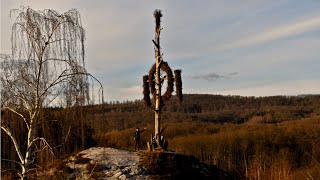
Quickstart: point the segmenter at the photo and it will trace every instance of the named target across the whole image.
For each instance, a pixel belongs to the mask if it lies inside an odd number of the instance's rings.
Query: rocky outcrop
[[[139,163],[140,159],[137,153],[111,148],[95,147],[83,151],[71,157],[66,160],[66,166],[73,170],[69,175],[68,179],[148,179],[148,176],[144,170]]]
[[[148,151],[132,152],[112,148],[94,147],[83,151],[66,159],[54,168],[51,173],[54,179],[95,179],[99,180],[110,179],[130,179],[134,180],[145,179],[238,179],[227,174],[223,171],[212,167],[210,168],[192,156],[189,156],[166,151],[160,151],[146,152]]]

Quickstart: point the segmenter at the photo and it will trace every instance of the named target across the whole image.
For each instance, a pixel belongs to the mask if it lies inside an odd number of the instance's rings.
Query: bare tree
[[[27,142],[18,142],[17,137],[14,136],[14,127],[10,127],[10,123],[3,121],[1,123],[1,129],[11,138],[18,156],[20,160],[8,160],[14,162],[21,166],[21,171],[18,175],[23,179],[27,179],[29,170],[35,159],[35,153],[39,150],[36,144],[41,143],[47,148],[51,148],[44,138],[37,135],[40,121],[40,113],[42,109],[60,101],[64,106],[85,105],[89,103],[89,78],[99,81],[86,71],[85,66],[85,50],[84,46],[85,32],[82,26],[79,12],[73,9],[61,14],[53,10],[36,11],[28,7],[23,7],[19,10],[12,10],[10,14],[16,18],[12,28],[12,56],[5,55],[1,55],[1,66],[2,72],[1,81],[2,85],[1,94],[1,108],[17,115],[19,120],[24,121],[27,131]],[[26,143],[26,148],[20,148],[22,143]],[[103,98],[102,85],[99,91]]]

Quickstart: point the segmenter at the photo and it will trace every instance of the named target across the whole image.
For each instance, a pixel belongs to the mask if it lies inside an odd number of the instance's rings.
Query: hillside
[[[176,104],[174,96],[172,101],[165,102],[162,118],[162,127],[165,127],[164,136],[169,143],[169,149],[183,155],[193,156],[203,163],[211,167],[215,167],[229,174],[235,174],[241,179],[262,177],[266,179],[291,179],[297,177],[301,179],[310,178],[317,179],[320,175],[320,95],[252,97],[186,94],[182,104]],[[71,154],[75,154],[92,147],[110,147],[130,151],[134,149],[133,133],[136,127],[147,127],[146,131],[141,134],[141,143],[142,149],[146,149],[146,144],[154,130],[154,115],[152,110],[144,106],[144,101],[136,100],[137,101],[109,102],[102,105],[94,105],[67,109],[55,107],[45,109],[41,117],[41,125],[38,135],[46,138],[52,149],[45,149],[37,154],[37,166],[33,167],[36,174],[51,168],[58,161],[67,159]],[[18,134],[26,131],[23,121],[11,121],[17,117],[5,111],[1,111],[1,120],[6,122],[12,127],[19,129],[16,135],[19,142],[25,142],[26,137]],[[1,155],[3,159],[18,159],[13,146],[8,136],[2,136],[1,141]],[[15,172],[8,170],[20,168],[15,163],[2,161],[2,168],[6,170],[1,176],[5,179],[11,179],[16,177]],[[21,148],[26,148],[24,143],[20,143]]]
[[[242,179],[248,178],[281,179],[299,179],[320,177],[320,95],[257,97],[224,96],[216,95],[185,95],[183,104],[179,105],[172,101],[166,102],[162,118],[162,126],[166,128],[163,134],[169,143],[169,148],[184,154],[194,156],[204,163],[215,166],[230,173],[235,173]],[[93,136],[99,146],[109,146],[124,149],[133,149],[132,133],[135,127],[142,127],[147,126],[147,130],[142,137],[142,143],[144,147],[152,132],[154,123],[152,110],[144,107],[142,101],[106,104],[100,112],[105,118],[105,122],[99,122],[98,115],[94,118],[99,125],[94,128],[95,132]],[[101,132],[99,128],[103,128],[103,124],[108,124],[108,132]]]
[[[173,100],[166,102],[163,111],[162,122],[167,123],[187,121],[192,122],[225,123],[235,123],[237,124],[249,121],[258,117],[264,122],[269,123],[274,123],[299,119],[316,115],[320,115],[320,95],[288,96],[256,97],[226,96],[218,95],[184,94],[183,104],[177,104],[174,97]],[[151,109],[144,107],[143,102],[139,100],[134,101],[116,102],[107,103],[102,106],[96,106],[88,107],[88,112],[93,114],[90,123],[96,131],[104,130],[118,130],[143,126],[154,123],[153,122],[154,115]]]

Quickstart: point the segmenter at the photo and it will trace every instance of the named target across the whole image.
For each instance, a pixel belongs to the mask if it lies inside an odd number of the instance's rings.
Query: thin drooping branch
[[[1,158],[1,161],[13,162],[17,164],[22,167],[23,167],[21,163],[22,162],[20,162],[13,160]]]
[[[48,90],[49,89],[56,85],[61,83],[62,82],[69,79],[67,78],[71,76],[80,75],[89,76],[95,80],[100,84],[100,90],[102,91],[101,96],[102,94],[102,104],[104,100],[103,97],[103,88],[102,84],[99,80],[89,73],[83,72],[78,72],[69,74],[65,74],[63,73],[68,71],[69,70],[65,70],[46,88],[40,96],[46,95],[45,94]]]
[[[36,141],[40,141],[44,143],[45,147],[43,148],[47,148],[47,146],[52,154],[53,154],[53,151],[51,147],[45,138],[39,137],[36,138],[29,144],[27,148],[28,148],[28,149],[32,147],[33,143],[34,145]]]
[[[24,116],[25,115],[23,115],[10,107],[5,106],[1,108],[6,109],[7,109],[21,117],[24,121],[28,130],[30,129],[30,126],[27,120]]]
[[[11,139],[13,143],[17,154],[19,158],[21,163],[23,164],[24,162],[23,156],[20,149],[19,145],[16,139],[9,128],[8,128],[3,125],[1,125],[1,129],[5,131],[3,132],[7,132],[6,133]]]

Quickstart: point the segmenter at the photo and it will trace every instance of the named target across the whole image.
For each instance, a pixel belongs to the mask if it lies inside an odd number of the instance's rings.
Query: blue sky
[[[147,73],[154,62],[154,56],[152,40],[154,36],[154,23],[153,12],[155,8],[163,11],[161,42],[164,61],[168,62],[172,69],[183,69],[183,93],[200,93],[251,96],[289,95],[306,94],[320,94],[320,88],[320,0],[267,0],[219,1],[213,0],[191,1],[165,0],[161,1],[141,0],[130,1],[102,0],[89,1],[85,0],[15,0],[1,0],[1,53],[10,53],[10,27],[13,21],[9,19],[9,9],[20,8],[20,5],[29,6],[34,9],[39,10],[50,8],[62,13],[70,9],[75,8],[79,10],[86,33],[86,51],[87,69],[103,83],[105,91],[105,100],[133,100],[142,98],[142,76]]]

